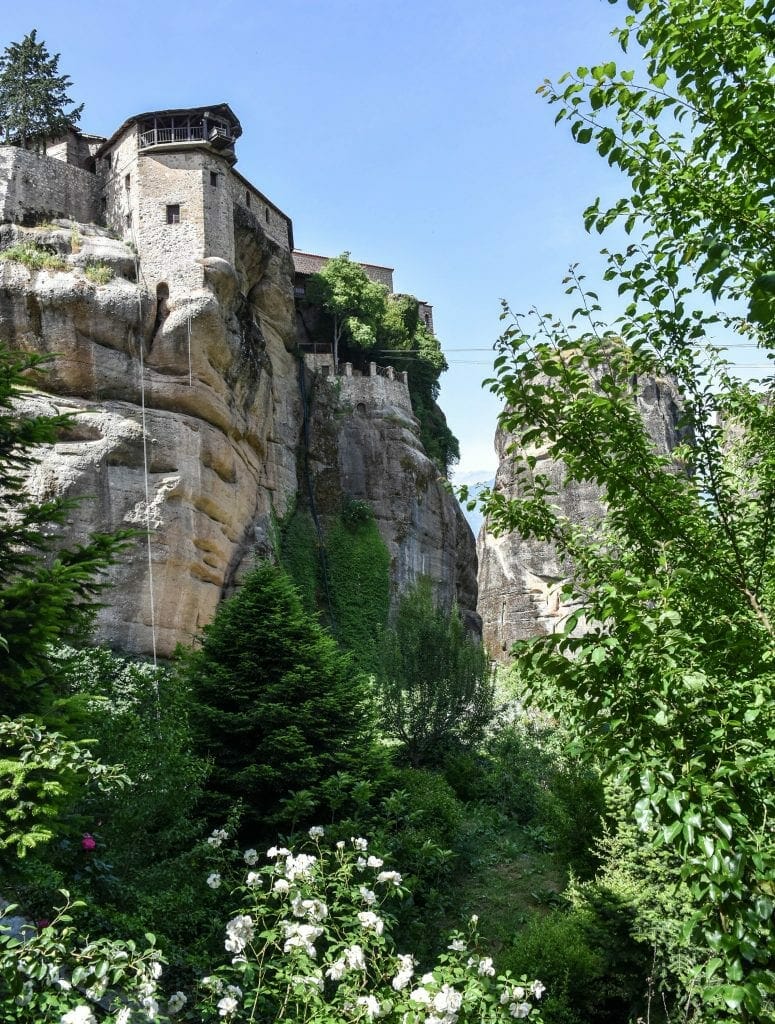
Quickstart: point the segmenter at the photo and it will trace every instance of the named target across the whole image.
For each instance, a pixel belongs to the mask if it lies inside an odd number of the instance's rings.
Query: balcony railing
[[[206,129],[203,125],[198,126],[170,127],[159,127],[140,132],[139,137],[139,149],[161,145],[194,142],[209,142],[218,148],[233,144],[234,140],[233,136],[224,128],[212,126]]]

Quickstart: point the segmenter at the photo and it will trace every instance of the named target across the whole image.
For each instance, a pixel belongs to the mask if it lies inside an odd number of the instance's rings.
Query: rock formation
[[[176,289],[171,297],[163,287],[148,286],[132,248],[97,227],[63,220],[37,228],[0,225],[0,250],[29,239],[61,255],[67,269],[32,271],[17,261],[0,261],[0,336],[14,347],[52,356],[23,402],[29,410],[73,412],[75,426],[52,448],[43,450],[30,480],[35,497],[59,494],[83,498],[65,532],[69,544],[95,532],[130,526],[151,530],[110,573],[113,584],[97,623],[97,639],[131,652],[170,655],[178,642],[188,643],[212,617],[218,603],[256,552],[268,554],[271,517],[284,515],[298,489],[297,457],[302,428],[291,254],[260,228],[255,218],[234,216],[235,259],[201,258],[204,286]],[[353,403],[340,402],[348,386],[322,382],[314,414],[314,486],[321,496],[346,494],[370,502],[393,558],[396,593],[423,572],[474,617],[476,594],[474,541],[458,507],[422,450],[410,408],[397,408],[379,391],[380,378]],[[114,271],[113,279],[98,285],[85,271],[96,261]]]
[[[482,618],[484,641],[492,657],[503,662],[507,661],[512,645],[518,640],[551,632],[568,611],[559,602],[557,585],[569,576],[569,566],[562,564],[553,545],[511,533],[495,536],[486,518],[479,532],[477,547],[479,566],[477,609]],[[602,516],[601,490],[592,483],[565,482],[564,466],[537,450],[539,461],[535,470],[550,477],[562,513],[572,521],[591,525]],[[667,382],[650,381],[645,384],[638,398],[638,406],[650,435],[659,450],[670,451],[678,442],[678,410],[674,388]],[[494,487],[508,498],[517,494],[517,480],[513,456],[507,452],[513,438],[498,429],[495,440],[499,463]]]
[[[402,593],[423,575],[434,580],[436,597],[446,608],[457,602],[473,632],[480,633],[480,622],[475,612],[477,587],[475,540],[461,509],[419,441],[419,425],[413,415],[406,384],[377,374],[376,366],[371,364],[374,376],[318,377],[312,392],[310,406],[309,454],[315,505],[320,516],[336,515],[346,498],[366,501],[372,507],[380,533],[391,555],[391,579],[394,595]]]

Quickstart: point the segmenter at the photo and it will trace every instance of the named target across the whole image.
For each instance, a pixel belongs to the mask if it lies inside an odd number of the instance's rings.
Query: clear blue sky
[[[460,479],[491,476],[496,463],[492,445],[498,406],[480,386],[492,358],[487,351],[461,352],[467,348],[488,349],[498,335],[501,296],[517,308],[565,309],[567,303],[560,281],[569,263],[581,259],[593,276],[601,241],[584,234],[580,211],[596,194],[617,195],[617,178],[591,149],[575,145],[535,90],[544,77],[556,78],[566,69],[619,56],[608,32],[625,16],[626,6],[601,0],[281,0],[123,0],[116,2],[29,0],[25,5],[4,2],[2,46],[35,28],[73,80],[72,97],[85,105],[81,128],[108,136],[128,115],[150,109],[228,101],[241,121],[244,133],[238,144],[239,169],[292,217],[298,248],[333,255],[349,249],[354,259],[394,266],[396,288],[430,301],[451,369],[443,379],[441,403],[461,444]]]

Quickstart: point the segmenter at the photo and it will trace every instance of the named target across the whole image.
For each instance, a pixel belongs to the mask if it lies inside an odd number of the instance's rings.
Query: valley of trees
[[[2,896],[29,925],[0,933],[0,1021],[128,1024],[132,1021],[489,1022],[528,1019],[554,1024],[767,1022],[775,1018],[775,783],[774,620],[775,424],[770,381],[740,381],[715,346],[738,337],[775,342],[775,265],[770,134],[775,56],[772,0],[629,0],[618,37],[627,65],[590,65],[540,89],[560,121],[624,175],[625,195],[606,209],[597,201],[584,213],[587,227],[602,234],[620,224],[629,240],[607,250],[604,276],[624,298],[623,314],[608,324],[595,291],[575,266],[564,283],[577,305],[571,322],[505,308],[491,386],[505,403],[500,425],[512,435],[520,490],[515,499],[493,490],[482,499],[492,527],[552,542],[573,568],[563,594],[573,611],[560,631],[516,646],[510,671],[493,680],[485,652],[465,632],[455,609],[439,610],[423,582],[389,615],[388,564],[368,506],[344,507],[334,528],[353,541],[332,545],[332,602],[341,623],[335,640],[315,613],[315,552],[298,519],[278,524],[277,564],[259,563],[206,629],[197,648],[158,668],[88,645],[89,612],[100,595],[100,570],[135,540],[100,536],[79,550],[51,546],[67,506],[32,501],[23,482],[36,450],[66,425],[63,419],[28,419],[14,405],[32,362],[4,350],[0,356],[0,856]],[[411,302],[345,316],[322,294],[339,347],[423,350]],[[534,454],[538,446],[565,465],[568,480],[590,480],[605,490],[606,518],[592,530],[563,518]],[[639,386],[669,379],[680,396],[683,444],[668,454],[656,453],[634,405]],[[434,363],[428,359],[427,393],[434,401]]]

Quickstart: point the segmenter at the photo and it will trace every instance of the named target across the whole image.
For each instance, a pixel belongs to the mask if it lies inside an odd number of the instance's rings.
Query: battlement
[[[397,371],[393,366],[382,366],[373,361],[367,363],[365,372],[354,368],[352,362],[339,363],[338,372],[334,372],[332,353],[318,353],[304,352],[303,357],[305,366],[312,371],[318,373],[323,380],[336,381],[342,398],[357,410],[360,405],[364,410],[378,408],[399,411],[413,418],[407,371]]]

